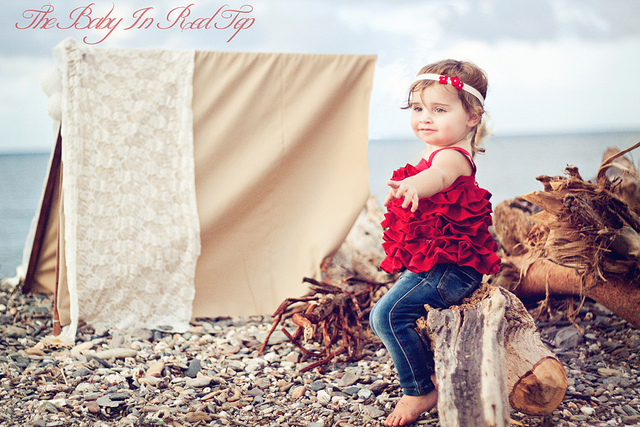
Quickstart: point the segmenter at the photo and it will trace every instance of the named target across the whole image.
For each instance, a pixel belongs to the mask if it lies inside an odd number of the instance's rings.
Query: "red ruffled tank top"
[[[407,269],[416,273],[428,271],[437,263],[454,263],[459,265],[472,267],[482,274],[494,274],[498,272],[501,259],[496,254],[497,246],[490,233],[492,207],[490,201],[491,194],[486,190],[479,187],[475,180],[476,166],[470,154],[464,149],[457,147],[446,147],[433,152],[427,160],[423,159],[415,166],[408,164],[393,173],[392,180],[401,180],[414,175],[430,167],[436,153],[444,149],[456,149],[468,157],[473,169],[472,176],[461,176],[448,188],[430,197],[419,200],[418,210],[411,212],[410,208],[402,208],[403,199],[394,199],[388,204],[385,218],[381,224],[385,229],[383,247],[387,256],[380,266],[385,272],[394,273]]]

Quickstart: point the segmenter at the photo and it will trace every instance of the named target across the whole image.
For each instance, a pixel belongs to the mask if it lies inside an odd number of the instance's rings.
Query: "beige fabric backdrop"
[[[271,314],[285,298],[304,294],[308,288],[301,282],[304,276],[317,276],[321,260],[340,245],[362,208],[369,193],[367,152],[369,100],[376,56],[257,53],[196,52],[193,84],[194,146],[196,191],[201,233],[201,254],[196,267],[193,317]],[[45,234],[48,243],[44,244],[30,286],[33,290],[54,292],[55,253],[59,203],[55,203]],[[63,325],[68,323],[68,297],[65,291],[64,266],[60,266],[58,274],[62,290],[58,304]],[[64,247],[59,256],[64,261]]]
[[[195,59],[193,107],[196,190],[201,228],[202,251],[196,270],[194,316],[271,314],[285,298],[300,295],[308,290],[301,280],[316,273],[322,259],[340,245],[362,208],[369,193],[367,151],[369,100],[375,61],[372,56],[243,53],[198,52]]]

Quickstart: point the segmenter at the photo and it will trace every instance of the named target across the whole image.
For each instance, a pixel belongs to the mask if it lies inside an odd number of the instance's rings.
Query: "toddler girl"
[[[370,314],[370,324],[374,333],[381,339],[392,357],[404,394],[386,420],[387,427],[411,424],[424,412],[433,408],[437,402],[437,391],[434,384],[433,355],[424,345],[414,328],[416,320],[425,315],[424,303],[436,308],[445,308],[458,303],[478,287],[484,274],[496,274],[501,260],[495,253],[496,245],[488,229],[491,224],[490,193],[479,187],[475,181],[476,166],[473,160],[474,153],[485,151],[477,147],[488,82],[485,73],[472,63],[446,60],[423,67],[410,88],[407,108],[411,109],[411,126],[416,136],[427,144],[425,157],[416,166],[408,165],[395,171],[391,180],[386,183],[391,187],[383,204],[388,207],[382,225],[385,229],[383,246],[387,256],[380,267],[390,273],[404,271],[397,282],[376,304]]]

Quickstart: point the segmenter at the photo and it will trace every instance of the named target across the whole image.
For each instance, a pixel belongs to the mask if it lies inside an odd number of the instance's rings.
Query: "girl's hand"
[[[417,210],[419,202],[418,191],[415,185],[408,179],[400,181],[395,181],[391,180],[387,181],[387,185],[391,188],[390,189],[383,203],[386,207],[393,199],[400,198],[405,198],[401,207],[406,209],[411,204],[411,212],[415,212]]]

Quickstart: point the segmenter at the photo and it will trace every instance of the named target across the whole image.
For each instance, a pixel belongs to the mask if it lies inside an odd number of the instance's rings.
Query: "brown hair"
[[[417,74],[425,74],[430,73],[459,78],[461,82],[474,88],[486,99],[488,84],[488,79],[485,72],[474,64],[470,62],[447,59],[424,66]],[[483,106],[477,98],[468,92],[460,90],[458,94],[463,107],[466,111],[479,116],[481,120],[475,128],[471,142],[472,154],[485,152],[484,148],[477,146],[488,133],[482,117],[485,112]],[[425,88],[438,82],[430,80],[419,80],[414,83],[410,89],[406,106],[401,108],[410,108],[411,96],[413,92],[420,92]]]

